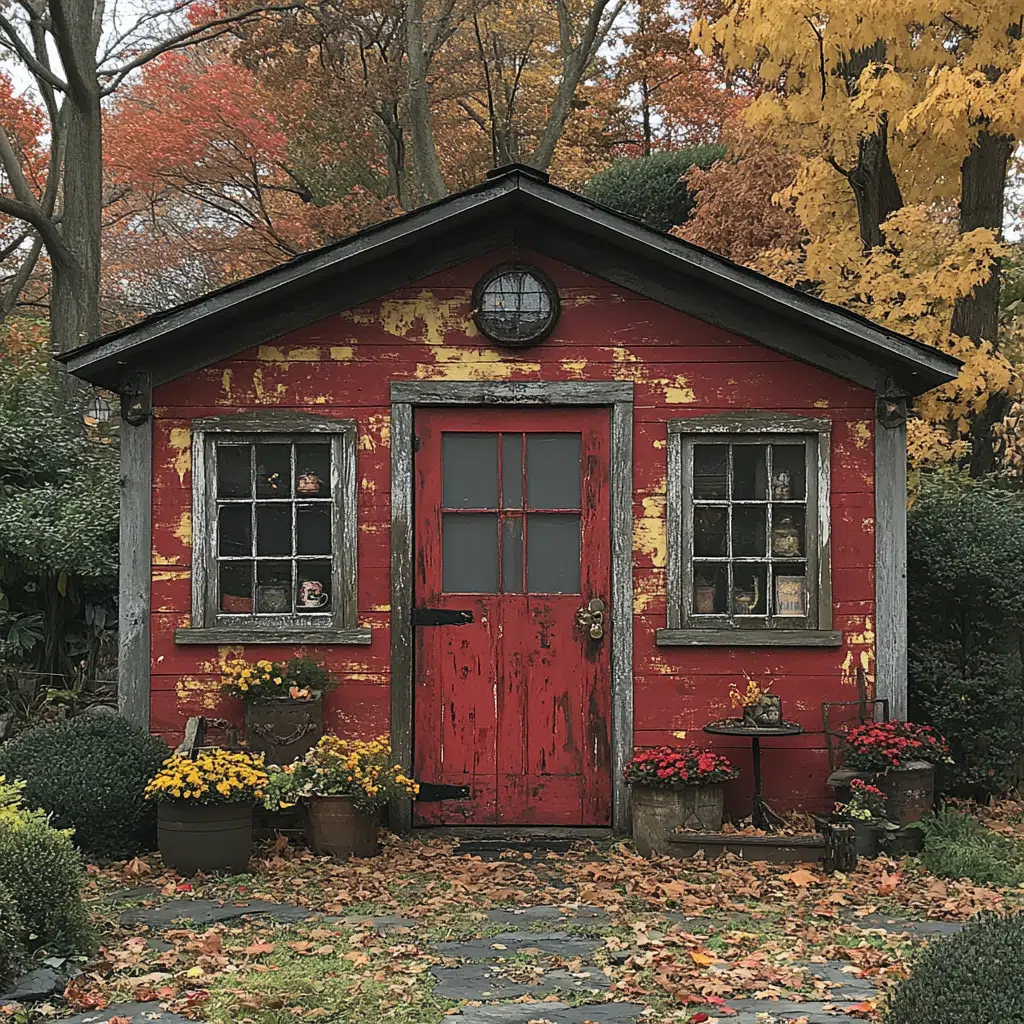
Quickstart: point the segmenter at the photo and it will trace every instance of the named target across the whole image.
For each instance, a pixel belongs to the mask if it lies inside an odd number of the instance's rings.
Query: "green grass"
[[[940,877],[951,879],[968,879],[980,885],[1015,886],[1024,884],[1024,845],[994,832],[972,816],[943,807],[937,814],[926,817],[919,825],[925,833],[925,847],[920,856],[921,863],[930,872]]]

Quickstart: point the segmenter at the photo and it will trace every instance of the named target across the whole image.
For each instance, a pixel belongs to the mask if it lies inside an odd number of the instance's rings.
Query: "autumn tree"
[[[721,16],[703,22],[694,36],[705,51],[718,53],[728,66],[756,77],[760,93],[747,118],[779,141],[798,159],[796,178],[787,194],[811,239],[803,249],[765,254],[763,267],[783,277],[814,282],[821,296],[845,304],[959,355],[967,364],[958,382],[918,403],[931,444],[957,453],[956,441],[970,438],[972,472],[982,473],[993,467],[992,427],[1002,416],[1020,381],[999,348],[998,313],[1000,241],[1008,157],[1024,129],[1022,23],[1024,7],[1020,0],[941,4],[933,0],[899,0],[882,6],[856,0],[810,5],[769,0],[735,0]]]

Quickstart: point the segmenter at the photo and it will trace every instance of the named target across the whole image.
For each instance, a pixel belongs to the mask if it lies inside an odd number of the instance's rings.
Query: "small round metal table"
[[[783,824],[783,819],[773,811],[765,802],[762,795],[762,782],[760,760],[760,738],[765,737],[780,737],[795,736],[803,733],[804,729],[800,725],[785,722],[775,727],[763,727],[747,726],[739,719],[728,719],[711,723],[703,727],[703,731],[708,734],[751,738],[754,776],[754,789],[752,819],[753,826],[771,833],[775,830],[775,826]]]

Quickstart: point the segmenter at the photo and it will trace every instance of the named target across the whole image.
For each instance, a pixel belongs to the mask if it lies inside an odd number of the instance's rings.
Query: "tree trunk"
[[[887,145],[888,129],[887,119],[883,114],[876,132],[859,140],[858,163],[848,176],[857,207],[860,234],[865,250],[883,245],[884,239],[883,225],[888,216],[904,205],[899,186],[889,160]]]
[[[1006,177],[1014,140],[1007,136],[993,135],[982,129],[961,166],[961,194],[958,230],[963,233],[987,227],[1000,236],[1003,222]],[[988,279],[968,296],[956,300],[951,327],[952,334],[970,338],[977,343],[984,341],[998,344],[1000,273],[999,265],[994,263]],[[990,395],[985,408],[975,417],[971,429],[970,475],[977,478],[995,469],[995,450],[991,430],[1008,412],[1011,403],[1005,392]]]
[[[448,194],[440,167],[432,127],[432,120],[427,83],[427,63],[424,30],[424,0],[407,0],[406,31],[409,75],[408,96],[410,131],[413,160],[421,189],[429,201],[436,201]]]

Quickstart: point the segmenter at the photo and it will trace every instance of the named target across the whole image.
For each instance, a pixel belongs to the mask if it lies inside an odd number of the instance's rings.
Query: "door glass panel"
[[[523,475],[522,458],[522,434],[502,434],[502,508],[522,508],[523,502],[523,492],[522,479]]]
[[[480,508],[490,509],[498,507],[497,434],[453,433],[444,433],[442,440],[442,505],[447,508]]]
[[[324,503],[314,505],[298,506],[296,512],[296,548],[298,554],[331,554],[331,507]]]
[[[219,570],[220,611],[229,614],[252,614],[252,562],[221,562]]]
[[[693,495],[695,499],[725,499],[727,495],[728,445],[722,444],[699,444],[694,446],[693,487]]]
[[[251,541],[251,503],[222,505],[219,510],[218,531],[218,548],[220,556],[243,556],[252,554]]]
[[[727,531],[728,513],[725,507],[699,507],[694,508],[694,556],[699,557],[724,557],[728,555],[727,542]]]
[[[732,496],[734,501],[744,501],[753,500],[762,501],[767,499],[767,476],[766,459],[767,445],[758,445],[738,444],[733,446],[733,491]]]
[[[295,494],[301,497],[328,497],[330,493],[330,444],[295,444],[296,460],[296,471]]]
[[[292,563],[279,561],[259,561],[257,565],[256,613],[273,614],[290,614],[292,610]]]
[[[526,530],[526,577],[527,591],[531,593],[578,593],[580,588],[580,515],[574,515],[533,513],[529,515]]]
[[[256,489],[257,497],[266,498],[288,498],[291,493],[291,444],[268,443],[256,445]]]
[[[541,509],[580,509],[580,434],[528,434],[526,441],[526,479],[527,501],[529,507]]]
[[[523,593],[523,520],[521,516],[506,517],[502,523],[502,575],[501,590],[505,593]]]
[[[251,450],[249,445],[239,445],[217,444],[217,497],[225,498],[251,497],[251,475],[250,454]]]
[[[331,563],[327,561],[310,561],[304,560],[296,563],[296,582],[295,603],[297,612],[304,613],[329,612],[331,608]]]
[[[256,513],[257,525],[257,554],[261,556],[278,556],[292,554],[292,539],[291,535],[292,519],[290,504],[272,505],[258,505]]]
[[[445,513],[442,520],[442,591],[449,593],[496,593],[498,589],[498,541],[497,528],[498,516],[494,514],[471,514]]]

